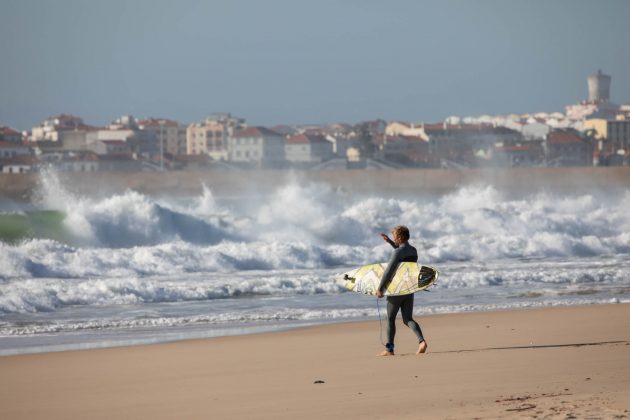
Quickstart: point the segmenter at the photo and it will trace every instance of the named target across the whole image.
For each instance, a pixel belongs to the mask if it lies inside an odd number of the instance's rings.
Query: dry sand
[[[618,304],[514,311],[439,315],[418,318],[429,343],[429,352],[419,357],[413,354],[417,346],[413,334],[400,324],[397,336],[397,357],[374,357],[381,350],[378,321],[320,326],[284,332],[189,341],[145,346],[0,357],[0,419],[271,419],[338,418],[359,419],[382,418],[630,418],[630,304]]]

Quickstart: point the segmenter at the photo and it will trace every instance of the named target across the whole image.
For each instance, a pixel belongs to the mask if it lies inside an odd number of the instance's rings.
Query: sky
[[[579,0],[309,0],[0,0],[0,124],[26,130],[50,116],[68,112],[83,117],[87,124],[104,125],[122,115],[169,118],[185,123],[200,121],[213,112],[229,112],[256,125],[347,122],[352,123],[379,118],[420,122],[440,121],[449,116],[564,111],[565,106],[587,98],[586,77],[599,69],[612,76],[611,101],[622,104],[630,102],[630,0],[583,1]]]

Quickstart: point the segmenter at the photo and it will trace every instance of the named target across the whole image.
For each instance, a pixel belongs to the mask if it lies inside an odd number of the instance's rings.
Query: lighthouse
[[[593,74],[588,77],[589,102],[608,102],[610,99],[610,92],[611,76],[603,74],[601,70],[598,70],[597,73]]]

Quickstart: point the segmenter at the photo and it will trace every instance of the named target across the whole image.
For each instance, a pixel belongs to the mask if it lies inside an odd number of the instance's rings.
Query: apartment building
[[[298,163],[318,163],[333,157],[333,143],[321,135],[315,135],[302,133],[288,136],[285,143],[285,156],[287,161]]]
[[[228,147],[228,159],[233,162],[252,164],[259,167],[274,167],[281,166],[285,159],[285,140],[283,136],[265,127],[248,127],[237,132],[229,138]]]
[[[163,152],[174,156],[184,154],[186,154],[187,150],[186,139],[185,135],[182,136],[182,130],[185,134],[185,127],[172,120],[155,118],[148,118],[150,119],[139,120],[137,124],[139,129],[151,133],[155,136],[157,142],[158,148],[162,148]]]
[[[228,143],[230,136],[240,129],[245,128],[245,120],[240,118],[236,118],[227,113],[211,114],[204,122],[191,124],[187,127],[186,138],[186,148],[187,154],[197,155],[201,154],[205,154],[216,160],[225,160],[229,159]]]

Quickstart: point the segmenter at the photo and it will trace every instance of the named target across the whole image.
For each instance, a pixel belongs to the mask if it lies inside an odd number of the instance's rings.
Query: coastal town
[[[121,116],[104,127],[93,126],[78,116],[65,114],[49,117],[27,131],[0,125],[0,170],[7,174],[36,172],[46,168],[74,172],[281,169],[324,170],[334,169],[481,168],[584,166],[620,166],[630,164],[630,104],[618,105],[610,101],[611,77],[599,70],[587,78],[588,98],[576,104],[566,106],[565,112],[540,112],[529,114],[487,115],[476,117],[449,117],[439,122],[386,121],[379,119],[352,124],[340,123],[325,125],[279,125],[268,127],[249,125],[246,118],[225,113],[213,113],[202,121],[186,124],[168,118]]]

